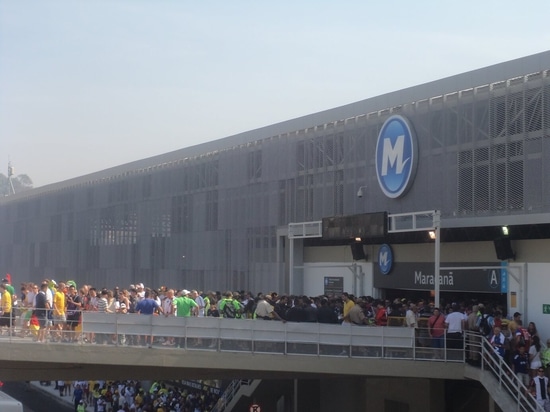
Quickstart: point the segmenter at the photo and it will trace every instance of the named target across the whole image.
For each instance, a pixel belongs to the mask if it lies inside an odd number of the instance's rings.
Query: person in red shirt
[[[428,331],[431,338],[431,344],[433,348],[444,348],[445,322],[445,316],[441,312],[439,308],[434,308],[432,316],[428,320]]]
[[[379,301],[377,305],[377,309],[375,317],[375,324],[378,326],[386,326],[388,318],[386,309],[383,301]]]

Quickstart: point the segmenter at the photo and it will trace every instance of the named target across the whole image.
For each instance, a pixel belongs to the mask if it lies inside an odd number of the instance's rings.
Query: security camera
[[[362,198],[363,196],[363,189],[361,186],[357,192],[357,196],[358,198]]]

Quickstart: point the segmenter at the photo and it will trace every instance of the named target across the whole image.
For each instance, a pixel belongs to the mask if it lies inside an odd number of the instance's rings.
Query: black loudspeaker
[[[351,250],[353,258],[353,260],[366,260],[367,257],[364,251],[363,245],[360,243],[352,243],[351,246]]]
[[[502,237],[494,239],[494,244],[495,250],[497,257],[497,259],[502,260],[515,259],[515,254],[512,249],[510,239],[506,237]]]

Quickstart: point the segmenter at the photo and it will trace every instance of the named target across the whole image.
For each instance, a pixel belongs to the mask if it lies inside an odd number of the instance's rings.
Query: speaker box
[[[364,251],[363,244],[359,243],[352,243],[351,246],[351,250],[353,258],[353,260],[366,260],[367,257]]]
[[[495,250],[497,257],[497,259],[502,260],[515,259],[515,254],[512,249],[510,239],[506,237],[502,237],[494,239],[494,244]]]

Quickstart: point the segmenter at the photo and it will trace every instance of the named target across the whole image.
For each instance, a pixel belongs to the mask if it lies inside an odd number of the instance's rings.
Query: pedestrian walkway
[[[71,388],[71,395],[60,396],[59,391],[55,389],[56,385],[55,386],[55,381],[50,381],[50,385],[44,385],[39,381],[31,381],[30,385],[32,385],[34,389],[39,390],[45,394],[48,394],[52,399],[61,404],[65,404],[69,406],[74,406],[72,394],[74,388]],[[93,412],[94,410],[93,405],[88,405],[86,409],[87,412]]]

